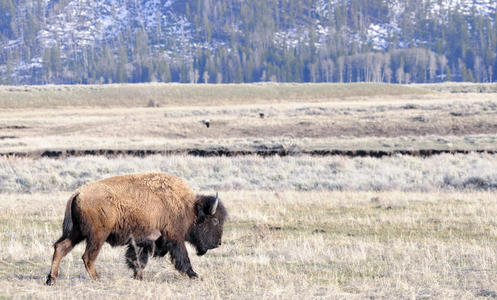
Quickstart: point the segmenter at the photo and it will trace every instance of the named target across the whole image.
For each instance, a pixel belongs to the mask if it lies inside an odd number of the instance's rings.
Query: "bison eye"
[[[219,220],[217,218],[213,218],[212,220],[212,224],[215,226],[219,224]]]

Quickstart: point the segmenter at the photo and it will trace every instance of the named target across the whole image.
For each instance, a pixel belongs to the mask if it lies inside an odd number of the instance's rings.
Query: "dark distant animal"
[[[82,186],[68,199],[63,225],[63,234],[54,244],[55,249],[50,272],[47,277],[46,284],[53,285],[57,279],[60,260],[77,244],[86,239],[86,248],[82,258],[87,271],[92,279],[98,278],[94,263],[104,242],[108,242],[111,246],[128,245],[126,255],[128,266],[132,268],[136,279],[141,279],[143,270],[150,255],[161,257],[169,253],[176,269],[192,278],[197,276],[192,268],[184,241],[191,243],[196,249],[198,255],[203,255],[210,249],[217,248],[221,243],[223,226],[227,213],[218,196],[195,195],[183,179],[163,173],[147,173],[112,177]]]
[[[259,116],[262,120],[265,116],[265,114],[261,112],[260,111]]]
[[[209,119],[206,119],[201,121],[208,129],[210,126],[210,120]]]

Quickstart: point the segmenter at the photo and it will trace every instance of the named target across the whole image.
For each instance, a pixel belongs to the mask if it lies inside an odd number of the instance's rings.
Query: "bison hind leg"
[[[154,252],[154,246],[153,242],[145,242],[137,244],[132,240],[128,245],[128,247],[125,255],[127,264],[129,268],[133,270],[133,275],[135,279],[142,280],[143,278],[143,271],[146,266],[148,262],[149,255]]]
[[[56,279],[58,276],[59,265],[62,258],[68,254],[74,247],[76,245],[81,242],[83,238],[77,226],[74,226],[71,232],[66,235],[64,235],[60,238],[54,244],[54,251],[50,273],[47,275],[46,284],[51,285],[55,284]]]

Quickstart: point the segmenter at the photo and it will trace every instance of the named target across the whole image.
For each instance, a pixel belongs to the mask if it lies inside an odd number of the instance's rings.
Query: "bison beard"
[[[195,196],[181,179],[164,173],[148,173],[113,177],[85,185],[72,195],[67,204],[62,236],[54,245],[55,249],[50,272],[47,277],[46,285],[53,285],[57,277],[60,260],[79,242],[86,240],[86,249],[82,258],[92,280],[97,278],[94,263],[102,245],[106,241],[113,246],[128,245],[125,256],[127,264],[133,271],[135,279],[142,279],[144,269],[150,256],[164,257],[168,252],[176,269],[192,278],[197,277],[191,265],[185,245],[185,241],[191,243],[196,249],[198,255],[203,255],[207,250],[216,248],[221,244],[221,240],[226,211],[217,196]]]

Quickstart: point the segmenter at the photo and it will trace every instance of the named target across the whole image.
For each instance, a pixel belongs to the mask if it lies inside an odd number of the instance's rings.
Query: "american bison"
[[[228,214],[217,196],[195,195],[183,179],[164,173],[146,173],[144,174],[133,174],[108,178],[82,186],[68,200],[64,219],[62,236],[54,243],[54,253],[50,272],[47,277],[46,284],[53,285],[57,279],[60,260],[77,244],[86,239],[86,248],[82,258],[90,277],[95,280],[97,276],[94,263],[104,242],[108,242],[111,246],[128,245],[126,256],[128,266],[133,269],[135,278],[140,280],[149,256],[163,256],[169,253],[176,269],[192,278],[197,276],[192,268],[184,241],[191,243],[196,249],[198,255],[203,255],[210,249],[217,248],[221,243],[224,222]]]

